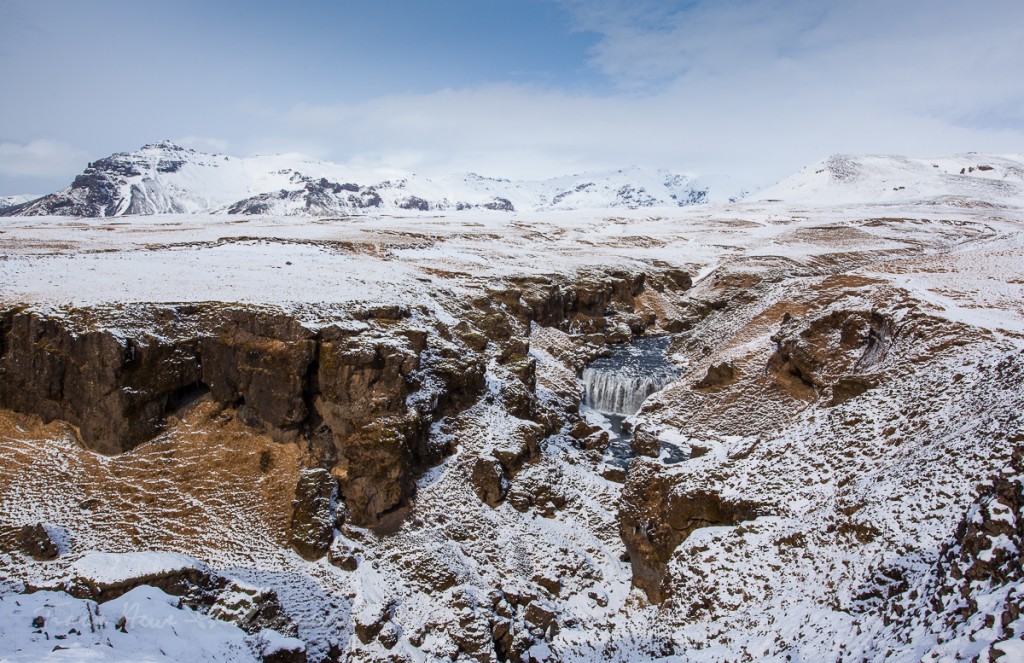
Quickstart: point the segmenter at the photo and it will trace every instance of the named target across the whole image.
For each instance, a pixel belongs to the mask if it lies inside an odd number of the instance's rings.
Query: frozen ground
[[[484,294],[486,286],[507,277],[667,264],[690,270],[696,283],[683,302],[654,301],[655,308],[723,300],[672,348],[683,374],[635,417],[664,443],[685,447],[694,459],[668,467],[640,458],[637,471],[685,496],[705,491],[758,504],[758,516],[696,529],[665,562],[669,600],[654,605],[631,582],[617,520],[624,486],[602,477],[592,457],[559,434],[545,441],[543,455],[515,481],[557,486],[566,504],[551,514],[482,505],[466,479],[477,456],[529,425],[485,398],[461,415],[457,452],[421,478],[413,516],[394,533],[363,531],[335,543],[359,551],[357,571],[301,560],[284,542],[299,452],[200,406],[159,438],[115,458],[99,457],[79,447],[68,428],[5,411],[0,429],[0,523],[9,528],[40,521],[71,532],[71,551],[48,563],[0,552],[0,570],[9,580],[0,599],[0,660],[111,660],[258,660],[259,648],[238,628],[177,610],[157,589],[143,587],[101,606],[104,640],[75,635],[73,655],[56,649],[30,626],[33,614],[84,629],[96,605],[58,593],[14,594],[23,583],[49,586],[82,572],[107,573],[105,552],[160,551],[161,556],[125,558],[139,568],[196,563],[238,580],[276,590],[315,659],[337,643],[356,660],[429,660],[470,655],[445,634],[483,624],[494,587],[515,596],[557,577],[561,589],[535,599],[558,615],[562,627],[530,650],[538,660],[817,661],[1020,660],[1022,625],[1012,617],[1022,604],[1021,574],[977,571],[978,563],[1020,565],[1020,502],[986,493],[985,483],[1014,485],[1013,453],[1020,446],[1024,333],[1024,210],[1019,197],[947,198],[922,176],[913,198],[869,203],[846,192],[847,203],[831,205],[827,187],[808,192],[806,178],[748,203],[667,209],[324,218],[169,215],[108,219],[0,218],[0,302],[48,310],[114,304],[222,301],[279,306],[320,325],[351,303],[425,304],[441,322],[456,322],[456,303]],[[768,371],[787,314],[793,337],[815,340],[809,322],[853,313],[882,313],[902,329],[888,356],[873,369],[883,384],[843,403],[827,404],[828,387],[780,389]],[[151,602],[154,618],[190,619],[203,627],[151,637],[114,627],[129,600]],[[569,378],[556,358],[557,331],[539,330],[533,350],[543,389]],[[385,610],[398,644],[360,643],[352,628]],[[738,377],[711,392],[693,387],[713,363],[731,362]],[[260,474],[261,452],[271,452],[281,477]],[[786,187],[804,196],[775,202]],[[958,176],[957,161],[936,163]]]
[[[863,254],[872,263],[861,268],[917,292],[949,316],[976,319],[1007,330],[1023,331],[1020,210],[965,209],[941,204],[817,206],[764,202],[676,209],[540,213],[525,215],[489,212],[442,216],[314,218],[236,217],[220,215],[161,215],[115,219],[71,219],[59,217],[16,217],[0,219],[0,301],[57,307],[136,302],[225,301],[301,308],[357,302],[428,302],[436,293],[475,293],[486,280],[510,275],[568,273],[594,266],[640,269],[652,259],[690,268],[699,276],[744,257],[779,257],[808,263],[842,254]]]

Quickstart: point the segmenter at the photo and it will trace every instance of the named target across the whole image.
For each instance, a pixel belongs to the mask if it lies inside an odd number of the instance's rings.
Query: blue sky
[[[0,194],[44,193],[64,185],[90,160],[167,137],[201,149],[238,154],[293,152],[344,162],[433,173],[467,169],[495,176],[535,177],[636,164],[733,177],[745,186],[766,185],[798,168],[834,152],[886,152],[925,156],[964,151],[1024,153],[1024,2],[989,0],[983,4],[946,0],[686,0],[376,0],[372,2],[131,2],[120,0],[0,0]]]

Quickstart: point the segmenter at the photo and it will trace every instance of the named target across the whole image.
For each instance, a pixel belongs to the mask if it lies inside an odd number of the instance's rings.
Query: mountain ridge
[[[804,168],[749,198],[753,201],[782,200],[786,202],[824,204],[903,203],[923,200],[958,198],[988,205],[1006,203],[1019,204],[1024,198],[1024,155],[1000,155],[969,152],[945,157],[915,158],[897,155],[873,154],[858,155],[836,154]]]
[[[0,211],[29,202],[39,199],[42,196],[31,194],[18,194],[16,195],[0,196]]]
[[[11,196],[0,198],[0,216],[47,215],[89,217],[165,214],[303,215],[317,217],[373,214],[448,213],[465,211],[536,212],[605,209],[677,208],[708,203],[748,201],[753,203],[779,201],[824,205],[918,203],[941,199],[964,205],[1020,204],[1024,199],[1024,155],[996,155],[971,152],[944,157],[920,158],[881,154],[835,154],[808,166],[755,193],[728,194],[732,180],[635,166],[597,171],[589,171],[539,180],[514,180],[467,172],[431,177],[393,169],[363,169],[287,154],[245,157],[200,152],[165,140],[152,143],[132,152],[119,152],[92,162],[64,189],[41,197]]]
[[[398,171],[360,170],[327,162],[306,161],[293,155],[241,157],[201,152],[161,140],[131,152],[116,153],[93,162],[63,190],[0,210],[5,215],[63,215],[93,217],[171,213],[214,213],[330,216],[367,213],[446,212],[476,209],[503,211],[540,211],[600,208],[676,207],[702,203],[709,199],[709,190],[695,185],[693,176],[665,170],[649,170],[636,167],[576,174],[542,180],[513,180],[466,173],[429,178]]]

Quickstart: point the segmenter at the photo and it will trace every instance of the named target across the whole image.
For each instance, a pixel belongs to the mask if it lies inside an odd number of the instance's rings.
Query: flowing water
[[[581,377],[583,390],[582,411],[586,419],[593,424],[599,425],[609,433],[610,442],[605,462],[625,468],[634,454],[630,445],[629,425],[623,426],[630,416],[637,412],[646,398],[668,385],[679,375],[680,370],[667,361],[666,353],[672,338],[666,336],[656,337],[644,337],[616,347],[610,356],[596,359],[585,368]],[[677,462],[683,459],[670,457],[667,462]]]

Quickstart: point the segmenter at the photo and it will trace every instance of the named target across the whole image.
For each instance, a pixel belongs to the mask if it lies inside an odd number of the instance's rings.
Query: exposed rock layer
[[[9,408],[76,425],[87,448],[112,455],[132,448],[160,433],[166,415],[187,400],[207,392],[222,406],[237,408],[240,417],[283,441],[308,440],[315,453],[314,462],[332,469],[338,476],[355,522],[370,523],[411,496],[413,472],[425,463],[437,461],[439,455],[425,443],[426,429],[434,419],[471,402],[484,383],[480,356],[456,353],[441,337],[433,336],[441,347],[428,348],[426,331],[412,324],[388,337],[373,334],[372,329],[310,331],[292,318],[271,311],[212,306],[145,307],[132,322],[146,331],[90,324],[89,310],[58,318],[15,308],[0,315],[0,403]],[[408,398],[421,391],[422,399]]]
[[[699,527],[734,525],[757,516],[762,509],[759,505],[745,501],[727,498],[717,492],[705,490],[680,490],[674,479],[661,465],[645,459],[638,458],[632,462],[622,496],[622,505],[619,512],[619,528],[633,567],[633,584],[644,590],[652,603],[664,599],[662,581],[666,565],[680,543]]]

